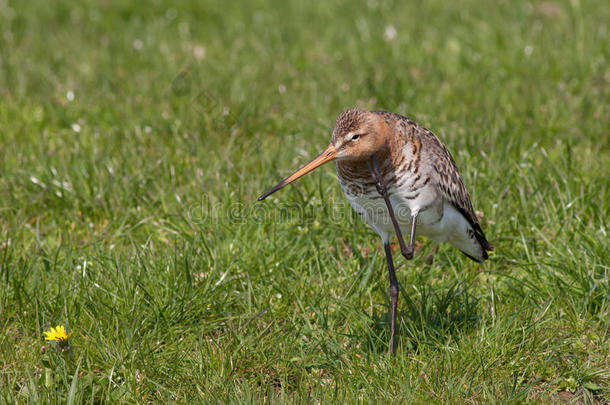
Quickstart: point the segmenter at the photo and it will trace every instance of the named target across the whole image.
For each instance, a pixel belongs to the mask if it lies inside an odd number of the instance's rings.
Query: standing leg
[[[389,242],[384,243],[384,248],[386,256],[389,274],[390,285],[390,289],[389,291],[391,299],[391,327],[390,348],[390,352],[393,356],[395,353],[395,347],[396,323],[397,307],[399,291],[399,287],[394,268],[391,249]]]
[[[376,187],[379,194],[383,197],[389,213],[401,250],[402,255],[408,260],[413,259],[415,232],[416,228],[417,214],[412,215],[411,232],[408,246],[406,246],[398,223],[394,213],[378,162],[375,154],[373,154],[370,160],[367,161],[369,169],[376,182]],[[391,328],[390,349],[391,355],[395,354],[396,319],[399,287],[395,272],[390,244],[384,242],[384,247],[389,271],[391,306]]]

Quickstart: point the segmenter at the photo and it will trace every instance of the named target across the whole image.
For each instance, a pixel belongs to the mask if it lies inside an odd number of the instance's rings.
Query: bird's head
[[[387,133],[383,120],[376,114],[368,111],[356,109],[350,109],[342,113],[337,120],[332,135],[330,145],[317,157],[258,198],[259,202],[271,194],[326,163],[335,160],[365,161],[386,145]]]
[[[351,109],[342,113],[337,120],[333,132],[331,140],[331,145],[336,149],[336,159],[340,160],[363,161],[368,160],[373,154],[381,149],[386,143],[386,131],[382,120],[379,115],[365,110]]]

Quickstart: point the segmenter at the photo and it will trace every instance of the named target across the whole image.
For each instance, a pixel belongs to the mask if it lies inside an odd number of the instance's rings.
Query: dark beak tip
[[[336,150],[330,150],[332,145],[331,145],[326,149],[330,151],[321,154],[316,158],[282,181],[259,197],[258,197],[257,201],[261,201],[265,199],[270,195],[281,189],[285,186],[291,183],[295,180],[310,172],[323,164],[335,159],[337,156],[332,156],[334,152],[336,155]]]
[[[262,201],[266,199],[269,196],[285,186],[285,181],[283,181],[278,184],[263,194],[256,200],[261,201]]]
[[[262,201],[264,200],[276,190],[272,189],[263,194],[259,197],[258,197],[257,201]]]

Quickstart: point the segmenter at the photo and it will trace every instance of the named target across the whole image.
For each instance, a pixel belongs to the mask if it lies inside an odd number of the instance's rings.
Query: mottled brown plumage
[[[370,111],[351,109],[340,114],[333,130],[330,145],[314,160],[261,196],[260,200],[325,163],[335,159],[338,178],[343,191],[351,205],[382,238],[388,262],[392,303],[392,314],[390,350],[395,351],[395,329],[398,294],[398,286],[389,245],[391,238],[396,235],[400,244],[402,254],[408,259],[413,258],[413,247],[416,234],[421,234],[438,241],[446,241],[454,245],[470,258],[480,263],[488,258],[487,251],[493,250],[493,246],[487,241],[476,216],[471,200],[456,164],[449,151],[431,131],[403,116],[385,111]],[[410,235],[408,246],[403,240],[402,233]]]
[[[387,184],[395,184],[399,188],[411,183],[423,186],[433,183],[437,188],[441,196],[459,211],[470,224],[477,240],[481,245],[483,259],[487,259],[486,251],[494,248],[487,242],[475,213],[472,203],[454,159],[448,150],[430,130],[403,116],[385,111],[369,111],[350,109],[341,114],[336,123],[331,141],[338,142],[343,137],[361,128],[371,128],[371,121],[377,119],[381,120],[381,131],[386,139],[385,145],[377,151],[381,170]],[[375,180],[368,169],[365,155],[364,159],[346,159],[337,161],[338,176],[347,184],[347,189],[350,193],[372,191],[375,187]],[[413,199],[413,194],[406,195],[406,199]],[[382,196],[371,196],[376,199]],[[411,156],[407,158],[409,151]]]

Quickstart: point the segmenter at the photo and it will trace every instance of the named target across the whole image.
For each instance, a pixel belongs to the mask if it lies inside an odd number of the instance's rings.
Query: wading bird
[[[477,218],[470,198],[455,162],[448,150],[432,132],[407,118],[390,112],[351,109],[342,113],[336,121],[329,146],[317,157],[259,197],[259,201],[327,162],[335,160],[338,178],[342,189],[352,207],[379,235],[382,239],[389,272],[391,307],[391,326],[390,353],[395,354],[396,316],[399,288],[395,272],[390,244],[393,235],[397,236],[402,255],[408,260],[413,259],[414,243],[416,232],[438,242],[449,242],[474,261],[482,262],[489,258],[487,252],[495,249],[486,239]],[[406,245],[402,234],[409,232],[409,241]]]

